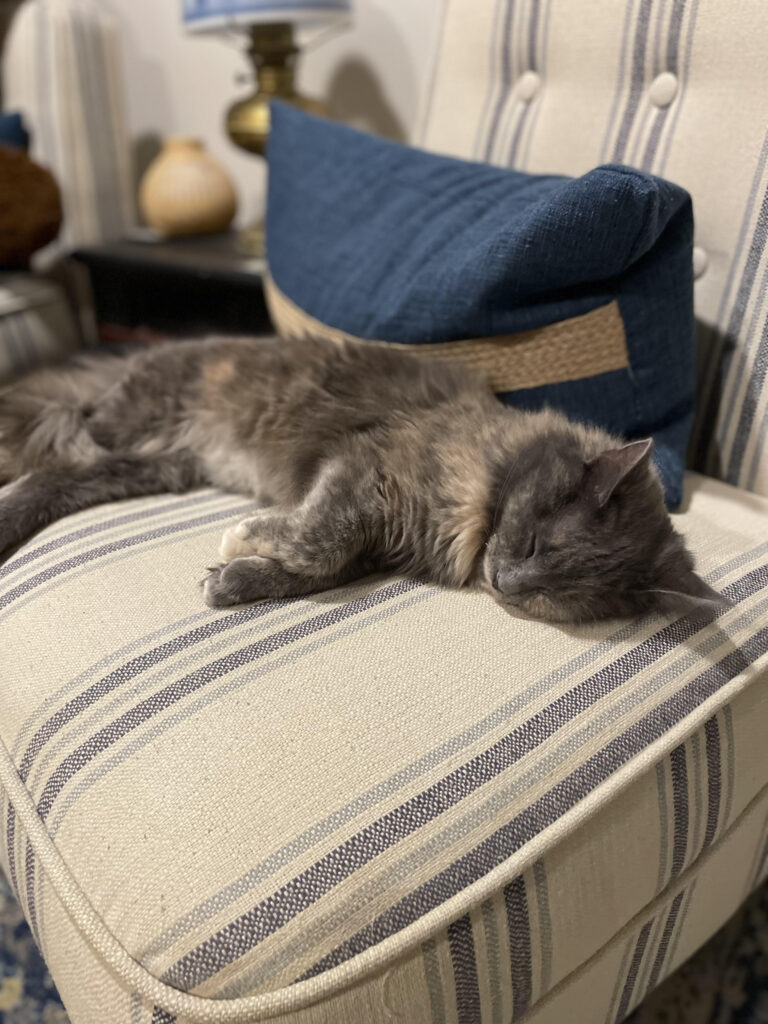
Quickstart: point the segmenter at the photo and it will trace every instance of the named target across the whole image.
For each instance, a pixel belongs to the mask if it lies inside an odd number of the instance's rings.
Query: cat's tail
[[[45,469],[27,474],[0,489],[0,558],[39,529],[67,515],[103,503],[132,497],[169,492],[180,493],[202,483],[203,479],[196,459],[186,451],[152,456],[106,454],[81,467]]]
[[[44,467],[85,465],[102,455],[104,451],[94,441],[87,430],[87,419],[91,405],[117,381],[124,371],[124,360],[118,356],[94,354],[80,356],[68,364],[39,370],[0,390],[0,484],[12,481],[30,471]]]

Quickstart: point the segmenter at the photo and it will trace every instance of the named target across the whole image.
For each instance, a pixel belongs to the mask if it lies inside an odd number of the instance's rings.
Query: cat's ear
[[[713,619],[723,612],[734,606],[730,600],[712,588],[690,570],[674,587],[653,589],[658,609],[666,614],[685,615]]]
[[[589,486],[597,501],[599,507],[604,507],[619,484],[648,461],[653,447],[653,440],[648,438],[626,444],[619,448],[606,450],[586,463]]]

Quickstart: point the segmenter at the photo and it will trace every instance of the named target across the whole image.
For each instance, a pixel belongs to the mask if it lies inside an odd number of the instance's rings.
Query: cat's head
[[[597,432],[580,434],[578,429],[547,433],[524,446],[499,481],[490,534],[482,562],[482,575],[499,601],[535,617],[553,621],[579,622],[618,617],[634,617],[648,613],[714,615],[729,604],[693,572],[693,560],[670,522],[659,481],[650,459],[652,441],[646,440],[605,448],[606,439]]]

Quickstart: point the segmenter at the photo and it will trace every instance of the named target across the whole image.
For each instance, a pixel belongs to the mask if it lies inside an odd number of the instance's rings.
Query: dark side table
[[[272,332],[263,293],[262,278],[266,268],[265,261],[241,255],[236,250],[234,234],[173,240],[131,239],[76,250],[69,257],[88,269],[99,337],[107,343],[148,342],[170,337],[189,337],[211,334],[264,335]]]

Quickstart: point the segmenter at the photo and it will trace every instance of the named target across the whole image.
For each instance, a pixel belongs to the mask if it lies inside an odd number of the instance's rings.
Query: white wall
[[[224,113],[233,100],[251,92],[249,83],[235,83],[236,76],[250,73],[250,65],[230,40],[218,35],[193,35],[185,31],[181,19],[181,0],[99,0],[102,7],[110,11],[122,27],[129,110],[139,170],[145,166],[163,136],[186,133],[203,139],[211,152],[229,169],[237,184],[240,201],[239,223],[246,223],[261,212],[264,187],[264,161],[237,148],[229,140],[223,127]],[[329,100],[333,114],[351,124],[404,140],[412,139],[421,91],[424,86],[438,29],[443,0],[355,0],[352,27],[328,37],[301,58],[299,84],[301,91]]]

